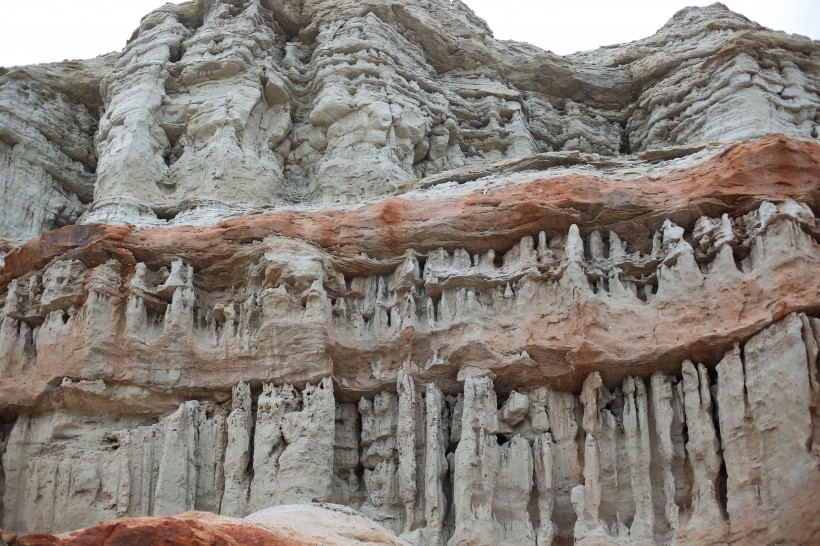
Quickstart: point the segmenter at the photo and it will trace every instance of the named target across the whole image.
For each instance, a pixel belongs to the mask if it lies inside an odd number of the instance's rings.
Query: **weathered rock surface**
[[[534,224],[530,235],[517,239],[520,228],[508,219],[507,238],[500,223],[482,244],[498,241],[496,248],[469,248],[478,231],[444,231],[480,215],[481,207],[527,209],[519,187],[481,190],[447,198],[447,210],[463,211],[446,225],[441,202],[430,195],[407,207],[409,217],[428,215],[429,226],[403,231],[401,211],[375,225],[365,223],[368,212],[360,209],[331,220],[326,249],[292,237],[299,228],[290,212],[255,216],[248,225],[234,220],[211,229],[147,229],[79,225],[50,234],[8,254],[3,272],[7,279],[28,264],[29,271],[8,282],[0,340],[6,359],[0,393],[16,404],[49,410],[59,398],[87,400],[67,393],[90,390],[66,377],[98,382],[100,410],[125,383],[143,390],[151,401],[161,392],[217,392],[225,400],[236,383],[317,383],[332,374],[347,401],[394,386],[402,366],[417,380],[433,381],[446,391],[458,390],[459,370],[471,367],[492,369],[504,391],[539,382],[565,389],[577,389],[592,366],[609,382],[628,374],[678,369],[685,358],[715,362],[726,349],[791,312],[815,312],[820,290],[814,273],[818,266],[817,222],[812,213],[817,186],[813,169],[805,169],[792,178],[793,193],[809,199],[810,206],[787,200],[778,205],[767,201],[733,219],[718,199],[719,184],[707,206],[693,199],[681,206],[666,198],[664,212],[687,223],[680,226],[662,217],[615,220],[604,237],[595,218],[565,230]],[[589,179],[558,178],[520,183],[532,191],[556,183],[580,192]],[[741,193],[726,200],[753,204],[753,186],[735,186],[753,176],[734,177],[732,171],[724,184]],[[394,258],[349,254],[354,240],[359,248],[383,252],[395,245]],[[564,196],[537,199],[542,214],[553,207],[563,209]],[[717,215],[695,218],[690,207],[717,210]],[[547,215],[560,226],[574,219]],[[290,238],[270,233],[282,224]],[[414,239],[431,241],[413,249]],[[172,395],[169,410],[182,401]],[[388,201],[381,209],[399,208]],[[638,199],[630,210],[643,209]],[[338,245],[340,231],[347,243]]]
[[[228,481],[230,452],[238,447],[224,416],[229,403],[190,401],[155,425],[59,412],[18,419],[5,442],[5,528],[18,531],[67,528],[116,517],[178,513],[193,509],[243,514],[255,510],[254,506],[312,494],[352,506],[414,543],[484,544],[543,544],[555,537],[574,537],[577,543],[690,543],[737,538],[767,541],[777,538],[806,544],[817,536],[815,497],[820,493],[820,479],[814,433],[817,422],[817,340],[820,336],[820,320],[792,313],[726,352],[715,373],[685,360],[679,373],[654,372],[650,381],[631,375],[609,388],[597,371],[587,377],[580,396],[562,393],[545,386],[529,386],[512,395],[499,395],[487,371],[464,378],[463,394],[445,400],[432,383],[424,392],[413,390],[407,374],[399,382],[399,396],[386,390],[360,399],[358,427],[316,412],[333,410],[331,383],[305,387],[300,397],[292,387],[262,389],[253,434],[252,478]],[[282,423],[300,423],[301,433],[269,427],[275,412],[262,407],[284,407],[300,399],[304,407],[297,413],[278,412]],[[267,515],[275,516],[275,530],[292,521],[289,512],[272,508],[246,519],[264,525]],[[250,483],[249,507],[225,502],[234,483]],[[505,410],[513,398],[529,402],[515,426],[504,420]],[[344,490],[329,488],[333,474],[357,464],[365,470],[347,475]],[[321,534],[327,516],[315,514],[303,524]],[[398,412],[403,397],[410,396],[422,411]],[[350,444],[362,446],[357,462],[343,464]],[[428,431],[429,437],[405,433],[408,428]],[[350,404],[338,404],[334,415],[345,413]],[[310,451],[301,451],[298,442],[310,442]],[[329,435],[318,431],[335,421]],[[278,456],[278,468],[271,467],[270,456]],[[441,472],[446,460],[452,473]]]
[[[796,137],[817,138],[820,75],[815,42],[766,29],[719,5],[682,10],[651,38],[563,58],[526,44],[494,40],[488,27],[461,2],[440,0],[343,2],[324,0],[199,1],[159,8],[145,17],[122,53],[91,61],[12,69],[0,77],[0,151],[4,166],[0,188],[19,205],[3,219],[2,231],[21,239],[46,229],[71,223],[84,211],[83,222],[136,223],[198,223],[282,204],[350,204],[391,194],[403,183],[457,167],[553,151],[577,151],[608,156],[708,141],[730,141],[779,132]]]
[[[310,505],[290,505],[280,506],[255,513],[243,519],[230,518],[203,512],[188,512],[174,517],[152,517],[120,520],[57,536],[44,534],[14,537],[9,546],[68,546],[93,544],[99,546],[122,544],[171,544],[181,546],[244,546],[255,544],[270,546],[330,545],[339,546],[371,545],[404,546],[409,544],[394,537],[389,531],[374,524],[355,511],[347,507],[323,503]]]
[[[172,539],[180,543],[359,543],[457,545],[808,543],[820,541],[820,276],[820,146],[818,132],[818,44],[765,29],[718,5],[683,10],[650,39],[562,58],[524,44],[495,41],[484,23],[459,2],[200,1],[162,7],[147,15],[123,52],[87,61],[11,69],[0,74],[0,181],[8,214],[0,220],[0,514],[6,533],[58,533],[128,517],[69,535],[20,537],[20,545]]]

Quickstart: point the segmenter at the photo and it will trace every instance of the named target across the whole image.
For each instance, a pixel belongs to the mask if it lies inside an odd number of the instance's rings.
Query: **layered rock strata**
[[[70,528],[117,517],[170,514],[196,509],[242,516],[261,505],[318,499],[349,505],[416,544],[550,544],[555,537],[573,537],[579,544],[698,543],[731,539],[807,541],[816,534],[816,507],[811,501],[820,490],[816,442],[820,319],[794,312],[727,351],[713,369],[685,360],[678,374],[655,372],[647,379],[631,375],[608,389],[597,371],[586,377],[580,397],[544,386],[529,386],[499,395],[488,370],[474,369],[463,375],[463,391],[447,396],[431,383],[422,391],[402,372],[396,392],[383,391],[354,403],[333,402],[331,380],[302,389],[262,387],[251,438],[244,427],[233,426],[236,409],[226,418],[227,407],[245,408],[250,391],[241,384],[228,404],[190,400],[154,425],[101,416],[81,420],[62,411],[18,419],[5,441],[5,526],[18,531]],[[231,452],[253,452],[253,463],[237,471]],[[286,407],[301,400],[302,409],[288,412]],[[409,404],[419,410],[398,412]]]
[[[339,2],[335,0],[199,1],[161,7],[145,17],[122,52],[93,60],[4,70],[0,77],[0,189],[21,204],[2,219],[3,236],[27,239],[46,229],[73,223],[81,213],[83,223],[206,223],[218,218],[281,205],[345,205],[385,196],[407,181],[429,177],[457,167],[564,150],[609,156],[701,142],[746,139],[779,132],[795,137],[818,137],[818,63],[814,41],[766,29],[720,5],[680,11],[651,38],[561,58],[527,44],[494,40],[490,29],[460,1],[439,0]]]
[[[811,543],[820,539],[816,498],[820,497],[820,347],[820,157],[816,42],[762,28],[719,5],[681,11],[652,38],[562,58],[521,43],[499,42],[462,2],[202,1],[163,7],[145,17],[124,51],[87,61],[11,69],[0,75],[0,178],[10,213],[0,221],[0,488],[4,532],[59,533],[119,518],[135,518],[69,535],[39,535],[44,544],[71,544],[97,536],[200,537],[204,541],[282,540],[432,545]]]
[[[7,255],[6,276],[23,260],[36,268],[8,282],[0,329],[6,361],[2,389],[7,415],[19,415],[5,437],[5,527],[19,531],[68,529],[116,517],[173,514],[196,508],[238,517],[270,505],[315,499],[347,504],[416,544],[548,544],[555,540],[666,543],[757,536],[806,538],[814,510],[801,503],[816,493],[817,354],[818,226],[810,205],[787,199],[777,204],[765,201],[741,216],[703,216],[683,227],[666,218],[646,243],[572,223],[567,231],[527,235],[505,252],[407,249],[393,259],[358,255],[282,235],[234,240],[231,222],[212,230],[71,227],[38,239]],[[460,199],[503,199],[507,192],[536,178],[493,187],[478,183]],[[809,200],[817,192],[809,168],[793,175],[790,192]],[[752,147],[785,146],[808,159],[817,147],[771,138]],[[188,264],[207,250],[232,254],[205,268]],[[178,251],[164,266],[134,256],[162,256],[169,237]],[[735,191],[751,193],[755,187],[734,188],[736,175],[717,178]],[[281,222],[275,214],[257,219],[263,227]],[[362,229],[359,248],[368,248],[367,229]],[[222,242],[204,235],[221,232]]]
[[[588,369],[598,369],[608,382],[627,374],[678,369],[683,358],[714,361],[729,347],[791,312],[814,312],[819,290],[815,273],[818,266],[815,166],[779,180],[778,186],[811,203],[765,201],[739,217],[729,203],[754,203],[757,186],[738,186],[754,178],[751,172],[719,179],[709,198],[689,200],[690,208],[675,208],[679,195],[662,176],[655,185],[672,195],[635,199],[629,213],[638,214],[652,206],[685,223],[680,225],[656,213],[638,223],[621,209],[606,213],[588,196],[585,206],[597,216],[559,230],[552,227],[574,220],[545,211],[565,209],[588,187],[589,177],[519,180],[512,185],[475,184],[443,202],[431,196],[383,203],[376,208],[384,213],[377,223],[365,221],[376,211],[362,209],[330,219],[313,237],[326,248],[292,237],[302,228],[292,212],[274,213],[201,230],[79,226],[48,234],[7,255],[4,271],[6,284],[0,342],[5,359],[0,394],[21,407],[53,408],[53,389],[68,393],[60,404],[82,403],[97,390],[102,406],[120,389],[138,387],[148,401],[159,391],[218,392],[224,401],[237,383],[315,383],[332,374],[350,401],[394,385],[402,367],[417,381],[434,382],[445,391],[459,390],[458,371],[473,367],[492,370],[505,390],[540,381],[565,389],[579,389]],[[500,220],[483,239],[483,248],[472,246],[482,232],[452,230],[483,215],[482,209],[490,210],[488,221]],[[498,217],[537,206],[531,232],[520,239],[521,216],[504,224]],[[570,194],[522,201],[520,195],[558,183]],[[806,163],[820,154],[816,145],[797,147]],[[403,224],[426,214],[427,224],[403,231]],[[714,167],[720,160],[705,160],[689,177]],[[694,219],[693,212],[704,207],[717,212]],[[727,205],[719,201],[721,186],[726,186]],[[373,248],[375,255],[351,253]],[[318,215],[301,218],[304,226]],[[30,270],[12,279],[23,266]]]

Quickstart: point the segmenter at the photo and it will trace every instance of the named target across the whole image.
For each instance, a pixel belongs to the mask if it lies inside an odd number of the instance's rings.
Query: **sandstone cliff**
[[[461,1],[199,1],[163,7],[146,16],[122,52],[91,60],[15,68],[0,74],[0,177],[7,213],[0,221],[0,433],[3,530],[16,533],[59,533],[119,518],[157,517],[118,529],[174,527],[181,537],[195,528],[211,537],[265,523],[248,514],[304,509],[305,528],[317,536],[337,531],[308,508],[265,510],[275,506],[323,501],[355,508],[336,524],[364,541],[439,545],[805,543],[820,540],[820,376],[820,222],[814,217],[820,203],[820,47],[814,41],[764,29],[720,5],[680,11],[651,38],[563,58],[521,43],[500,42]],[[368,518],[402,538],[364,534]],[[84,535],[63,535],[43,544],[73,544]]]

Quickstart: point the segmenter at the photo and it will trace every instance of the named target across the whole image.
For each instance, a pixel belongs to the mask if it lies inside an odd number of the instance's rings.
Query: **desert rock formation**
[[[462,2],[200,0],[160,8],[145,17],[123,51],[90,60],[4,69],[0,75],[0,181],[8,213],[0,221],[0,423],[2,526],[6,533],[113,533],[107,521],[129,517],[116,533],[166,528],[242,542],[229,533],[286,533],[293,524],[303,540],[429,545],[809,543],[820,539],[820,375],[820,223],[815,216],[820,204],[820,46],[808,39],[765,29],[720,5],[682,10],[651,38],[563,58],[522,43],[502,42]],[[72,544],[80,535],[42,535],[43,544]]]
[[[85,545],[106,546],[118,544],[163,544],[209,546],[245,546],[253,544],[269,546],[300,546],[306,544],[318,546],[353,546],[379,544],[387,546],[409,546],[406,542],[396,538],[387,530],[375,524],[348,507],[322,503],[307,505],[287,505],[270,508],[241,519],[219,516],[206,512],[187,512],[177,516],[151,517],[115,520],[81,530],[60,535],[41,534],[21,536],[6,534],[8,546],[78,546]]]

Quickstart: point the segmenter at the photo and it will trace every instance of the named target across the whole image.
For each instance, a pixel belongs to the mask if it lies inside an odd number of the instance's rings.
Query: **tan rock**
[[[136,536],[182,543],[359,543],[457,545],[814,543],[818,533],[820,426],[820,295],[818,95],[817,43],[767,30],[719,5],[681,10],[652,38],[561,58],[525,44],[499,41],[461,1],[218,1],[165,5],[145,17],[123,51],[93,60],[0,70],[0,182],[7,214],[0,221],[0,517],[7,532],[58,532],[101,524],[76,534],[18,537],[17,543],[134,542]]]

